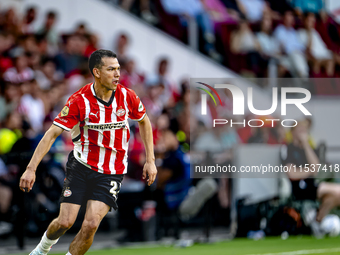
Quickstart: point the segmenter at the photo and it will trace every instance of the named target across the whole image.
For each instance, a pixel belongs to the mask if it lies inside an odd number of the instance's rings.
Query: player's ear
[[[94,76],[99,79],[100,77],[100,73],[99,69],[95,68],[94,67],[93,72]]]

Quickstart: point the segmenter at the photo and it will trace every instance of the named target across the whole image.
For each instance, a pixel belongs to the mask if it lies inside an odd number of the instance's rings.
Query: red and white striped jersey
[[[145,117],[146,111],[144,106],[139,98],[134,91],[118,84],[116,89],[108,103],[102,100],[96,96],[93,83],[86,85],[70,97],[63,109],[54,120],[53,124],[68,131],[71,131],[72,140],[74,144],[74,156],[79,162],[100,173],[109,174],[125,174],[127,171],[127,159],[128,143],[130,136],[130,131],[128,123],[128,118],[133,120],[140,121]]]

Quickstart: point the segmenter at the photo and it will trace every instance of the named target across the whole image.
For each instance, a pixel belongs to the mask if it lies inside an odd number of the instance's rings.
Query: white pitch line
[[[293,255],[310,254],[322,254],[327,252],[330,253],[340,252],[340,248],[333,248],[331,249],[323,249],[305,250],[301,250],[288,252],[272,253],[268,253],[262,254],[264,253],[258,254],[247,254],[250,255]]]

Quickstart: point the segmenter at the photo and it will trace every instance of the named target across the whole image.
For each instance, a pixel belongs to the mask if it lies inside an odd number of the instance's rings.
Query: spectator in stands
[[[129,59],[125,64],[125,68],[121,70],[121,74],[120,79],[121,84],[129,88],[131,88],[141,97],[143,93],[143,76],[137,72],[135,65],[135,61],[133,59]]]
[[[177,209],[179,205],[183,200],[187,193],[191,183],[190,176],[190,172],[188,162],[185,155],[181,150],[177,138],[170,130],[166,129],[162,131],[158,141],[157,148],[164,147],[163,154],[164,152],[164,157],[162,161],[162,165],[159,170],[157,180],[157,189],[162,190],[164,193],[161,199],[166,203],[168,209],[172,209],[176,208]]]
[[[162,214],[172,212],[174,213],[178,210],[181,219],[186,220],[196,216],[206,201],[212,197],[217,191],[217,183],[212,179],[203,179],[197,183],[196,187],[191,188],[190,169],[189,159],[187,155],[183,153],[176,137],[169,129],[164,129],[157,143],[162,143],[162,145],[157,147],[164,147],[164,149],[161,166],[159,167],[157,181],[157,189],[154,193],[157,203],[157,209]],[[189,193],[189,188],[191,189]]]
[[[74,32],[74,34],[80,35],[81,36],[85,36],[89,34],[88,29],[89,28],[87,28],[85,23],[79,23],[76,28]]]
[[[260,66],[266,66],[266,62],[259,53],[260,49],[260,45],[256,37],[249,26],[249,23],[245,20],[241,20],[239,23],[238,29],[231,34],[231,52],[235,54],[239,54],[246,55],[247,59],[248,68],[255,73],[255,75],[259,74],[260,70]]]
[[[262,20],[261,26],[261,30],[260,32],[256,34],[258,42],[259,42],[261,55],[269,62],[268,67],[268,76],[272,78],[277,76],[277,65],[279,64],[279,60],[281,57],[281,53],[278,41],[276,39],[272,34],[272,19],[268,16],[264,16]]]
[[[164,85],[160,83],[149,83],[147,86],[147,91],[145,97],[141,98],[145,106],[148,110],[148,115],[152,122],[155,122],[158,116],[159,117],[160,116],[165,105],[165,103],[161,98],[162,95],[168,96],[164,91]]]
[[[34,77],[34,73],[32,69],[28,67],[28,60],[26,55],[23,53],[14,58],[14,67],[8,68],[4,74],[3,77],[6,82],[14,83],[17,84],[26,82],[32,80]]]
[[[36,8],[35,7],[31,7],[27,9],[21,25],[21,32],[24,34],[33,34],[35,31],[36,12]]]
[[[18,86],[14,84],[10,83],[6,83],[5,85],[4,92],[2,96],[0,96],[0,123],[4,121],[7,115],[14,111],[17,107],[19,103],[20,97],[20,91]]]
[[[62,86],[60,85],[54,85],[54,86],[50,88],[47,90],[43,91],[42,96],[41,98],[44,104],[45,113],[46,117],[48,115],[53,116],[50,118],[54,119],[52,118],[57,115],[60,112],[59,109],[55,109],[58,104],[59,101],[61,101],[60,98],[62,98],[65,94],[62,89]]]
[[[23,37],[22,46],[22,47],[26,53],[34,53],[38,52],[38,47],[36,39],[37,38],[33,35],[27,35]]]
[[[154,15],[152,14],[150,6],[150,0],[139,0],[140,6],[139,5],[140,13],[141,17],[146,21],[152,24],[157,24],[158,20],[158,18]],[[127,11],[131,11],[130,10],[135,0],[122,0],[121,5],[121,7]]]
[[[258,40],[260,45],[261,53],[268,57],[272,57],[274,58],[280,55],[280,48],[276,39],[272,35],[272,21],[270,17],[266,16],[262,19],[261,25],[261,29],[260,32],[256,34]]]
[[[235,24],[239,21],[239,16],[236,12],[234,15],[229,13],[227,9],[220,1],[221,0],[202,0],[202,3],[204,8],[209,15],[210,18],[214,24],[215,33],[216,32],[218,32],[219,25],[222,24]]]
[[[16,34],[14,35],[20,34],[20,23],[16,13],[14,9],[13,8],[9,8],[5,13],[0,22],[0,30],[10,33]]]
[[[298,16],[302,18],[303,14],[306,13],[310,12],[316,14],[320,14],[321,17],[323,17],[327,16],[324,6],[324,1],[322,0],[292,0],[291,3],[291,4]]]
[[[305,28],[299,30],[299,35],[302,42],[306,48],[307,53],[307,57],[308,57],[312,64],[312,68],[314,75],[320,75],[321,68],[325,68],[326,73],[328,77],[333,77],[334,73],[335,64],[333,60],[333,55],[331,51],[327,47],[320,35],[315,29],[315,23],[316,21],[314,13],[309,12],[305,14],[304,25]]]
[[[59,39],[58,34],[55,29],[54,27],[57,19],[57,13],[53,11],[49,11],[46,15],[45,23],[43,27],[37,31],[37,34],[40,35],[45,36],[47,40],[49,49],[49,52],[52,54],[56,54],[58,50],[58,45]]]
[[[273,127],[272,128],[272,123],[270,121],[266,121],[266,119],[276,119],[271,116],[263,116],[258,118],[264,123],[262,127],[255,127],[253,128],[254,134],[248,139],[248,143],[253,143],[274,144],[278,144],[283,143],[283,140],[281,136],[276,132],[274,132],[278,130]],[[259,123],[258,121],[258,125],[261,125],[260,121]]]
[[[28,61],[28,66],[34,71],[34,75],[36,70],[40,69],[41,59],[41,55],[37,52],[32,53],[30,52],[26,52],[27,59]]]
[[[89,57],[94,51],[98,49],[98,40],[97,36],[91,33],[85,23],[79,23],[77,26],[75,31],[74,34],[80,36],[80,38],[84,38],[82,39],[86,41],[86,47],[83,52],[83,55],[87,57]]]
[[[245,18],[243,14],[240,10],[239,2],[236,0],[220,0],[222,4],[226,7],[229,14],[233,16],[235,16]]]
[[[56,69],[56,65],[52,59],[50,58],[46,58],[41,61],[41,66],[38,71],[37,69],[35,72],[36,79],[39,86],[41,90],[46,90],[50,89],[53,84],[58,81],[62,80],[64,75],[61,71],[57,71]]]
[[[179,0],[160,0],[164,8],[168,13],[179,16],[183,25],[187,26],[191,19],[195,20],[202,31],[205,42],[204,45],[204,49],[210,57],[214,58],[215,60],[220,61],[221,57],[217,52],[214,45],[216,37],[215,39],[214,29],[212,21],[203,6],[200,0],[189,0],[185,1]]]
[[[292,192],[296,199],[303,200],[309,199],[310,200],[314,200],[318,199],[322,201],[315,219],[320,222],[330,211],[333,208],[340,205],[340,186],[339,184],[323,182],[317,184],[314,179],[318,172],[319,171],[297,171],[288,172],[287,174],[292,183]],[[301,121],[296,127],[292,128],[293,141],[286,147],[282,150],[281,154],[284,164],[289,167],[294,165],[298,170],[300,165],[305,166],[305,164],[309,164],[309,169],[311,170],[319,164],[321,163],[316,153],[309,144],[308,125],[305,121]]]
[[[147,86],[152,86],[159,85],[164,88],[163,89],[159,98],[162,103],[163,106],[174,106],[175,100],[175,99],[179,94],[178,90],[179,92],[178,86],[171,78],[169,75],[169,68],[170,64],[168,58],[166,57],[162,57],[159,61],[157,67],[157,72],[148,76],[145,82]]]
[[[227,125],[218,125],[210,131],[204,133],[199,136],[196,140],[195,144],[193,145],[196,151],[207,152],[213,153],[215,158],[215,163],[221,164],[223,163],[230,162],[232,158],[233,154],[232,155],[232,150],[240,141],[239,137],[235,130]]]
[[[125,65],[129,57],[128,54],[128,49],[130,42],[130,40],[127,34],[123,33],[119,35],[116,40],[116,45],[114,46],[115,52],[119,58],[120,63],[121,65]]]
[[[291,7],[287,0],[279,0],[281,1],[273,0],[267,0],[265,1],[269,4],[271,11],[272,9],[273,18],[276,20],[280,20],[282,15],[284,14],[286,10],[291,9]]]
[[[209,131],[201,133],[195,140],[194,147],[194,151],[202,154],[205,162],[210,162],[207,164],[216,164],[227,165],[232,164],[233,154],[233,150],[238,143],[240,143],[240,139],[236,131],[232,128],[226,125],[219,125]],[[228,208],[230,205],[230,199],[229,180],[226,178],[221,178],[219,182],[218,197],[219,203],[222,208]]]
[[[262,17],[265,15],[271,15],[271,10],[269,6],[265,0],[237,0],[239,8],[241,11],[245,16],[250,23],[253,23],[261,21]]]
[[[43,102],[40,97],[40,89],[36,81],[37,80],[33,80],[27,84],[21,85],[26,87],[27,91],[27,93],[22,96],[20,102],[19,109],[20,113],[24,114],[27,118],[28,121],[31,126],[33,131],[36,133],[41,131],[43,127],[43,122],[45,118],[45,113],[44,106]]]
[[[201,112],[201,94],[198,90],[194,90],[190,96],[191,97],[191,105],[190,110],[191,116],[194,116],[193,121],[193,123],[196,127],[196,125],[200,125],[204,127],[204,129],[207,128],[211,128],[212,126],[213,121],[212,110],[210,110],[209,101],[208,102],[208,106],[207,113],[206,115],[202,115]]]
[[[67,78],[76,72],[80,72],[79,71],[81,64],[87,62],[87,58],[83,55],[84,52],[86,47],[86,43],[84,43],[83,38],[78,35],[74,34],[69,36],[66,40],[66,43],[65,48],[63,52],[58,54],[55,59],[57,66],[57,70],[58,70],[62,71],[65,75]]]
[[[274,32],[274,36],[278,41],[283,50],[286,55],[282,58],[281,63],[282,66],[291,72],[292,75],[298,77],[303,78],[307,78],[309,75],[309,70],[306,58],[305,53],[306,48],[301,41],[299,36],[297,32],[293,27],[294,23],[294,18],[292,10],[287,10],[284,15],[283,25],[279,25]]]
[[[315,140],[311,134],[311,132],[313,124],[313,119],[308,117],[302,120],[306,125],[306,131],[308,134],[308,142],[312,149],[315,150],[317,146]],[[285,133],[285,139],[287,143],[287,144],[291,144],[293,141],[292,129]]]
[[[15,39],[13,35],[2,32],[0,32],[0,74],[2,78],[4,72],[9,68],[13,66],[12,60],[9,54],[9,51],[13,46],[15,42]]]

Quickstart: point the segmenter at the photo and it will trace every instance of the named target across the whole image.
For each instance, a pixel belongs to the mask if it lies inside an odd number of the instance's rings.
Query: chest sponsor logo
[[[116,115],[120,117],[121,116],[125,115],[126,112],[124,108],[119,108],[116,113]]]
[[[61,113],[61,117],[67,116],[69,113],[69,108],[70,107],[66,106],[62,109]]]
[[[90,124],[86,126],[90,129],[97,130],[108,130],[117,129],[121,129],[126,127],[126,122],[124,121],[120,122],[111,123],[101,124]]]

